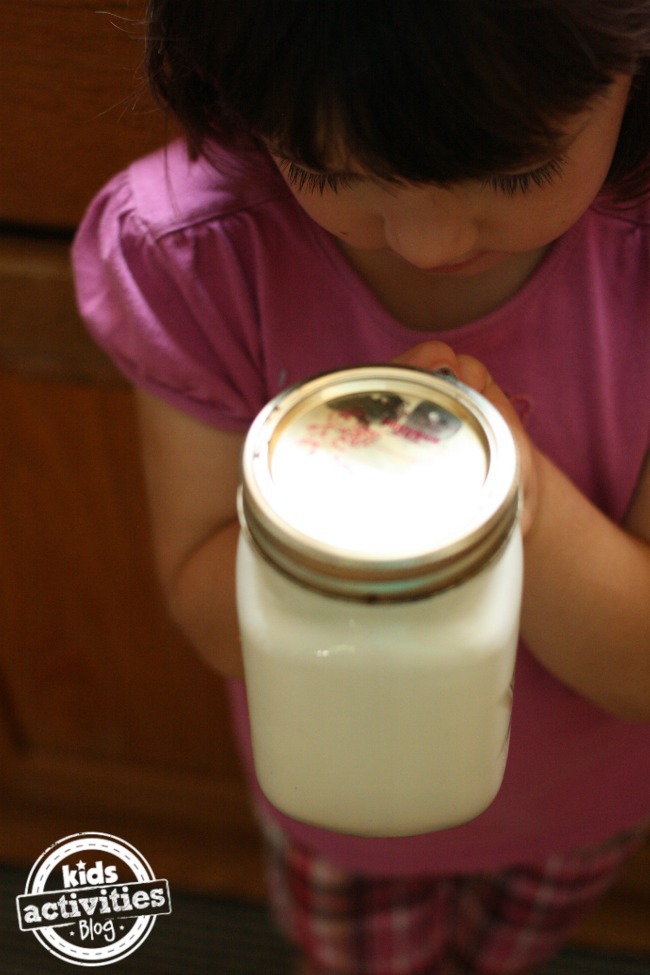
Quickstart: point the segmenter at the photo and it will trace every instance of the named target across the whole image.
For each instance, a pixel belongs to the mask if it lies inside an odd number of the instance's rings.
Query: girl
[[[264,0],[150,0],[147,64],[154,91],[182,122],[186,137],[114,178],[91,206],[73,247],[79,303],[91,329],[137,388],[158,561],[172,612],[199,652],[228,679],[239,739],[269,845],[270,886],[274,910],[313,973],[400,975],[446,971],[510,973],[527,971],[557,950],[586,904],[603,891],[639,838],[650,809],[650,461],[650,205],[641,202],[650,185],[650,0]],[[517,440],[523,469],[526,576],[510,755],[504,784],[493,806],[471,823],[433,835],[381,840],[330,833],[290,820],[264,802],[254,781],[234,603],[237,462],[246,428],[264,403],[286,385],[327,369],[392,359],[429,368],[447,367],[501,408]]]

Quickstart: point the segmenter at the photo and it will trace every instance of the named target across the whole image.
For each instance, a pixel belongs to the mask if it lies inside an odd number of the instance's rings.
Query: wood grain
[[[0,35],[3,41],[0,62],[0,129],[3,138],[0,153],[0,221],[33,226],[74,228],[92,196],[108,178],[134,158],[161,144],[170,133],[148,94],[142,74],[144,0],[113,0],[107,5],[111,13],[102,12],[92,0],[4,0],[0,7]]]
[[[69,255],[69,239],[50,239],[7,233],[0,236],[0,366],[6,370],[63,381],[88,382],[116,387],[126,387],[126,383],[106,356],[90,338],[77,314]]]

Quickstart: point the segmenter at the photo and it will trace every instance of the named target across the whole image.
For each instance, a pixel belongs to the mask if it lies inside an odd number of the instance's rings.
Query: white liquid
[[[518,527],[498,557],[462,585],[419,601],[375,605],[325,596],[302,587],[280,574],[256,554],[242,535],[238,556],[238,602],[256,771],[263,791],[276,807],[294,818],[329,829],[360,835],[409,835],[454,826],[475,817],[489,805],[499,790],[506,762],[522,577],[522,545]]]

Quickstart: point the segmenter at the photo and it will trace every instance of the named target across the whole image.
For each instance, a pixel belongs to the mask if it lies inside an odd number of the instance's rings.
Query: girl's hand
[[[650,721],[650,603],[650,454],[623,524],[616,524],[584,495],[563,472],[535,447],[525,432],[515,409],[481,362],[470,356],[456,355],[450,347],[436,340],[417,345],[394,361],[428,370],[448,368],[464,383],[486,397],[502,414],[515,438],[519,454],[523,495],[522,530],[525,536],[525,572],[520,633],[534,657],[557,679],[611,714],[628,721]]]
[[[513,435],[518,449],[523,497],[523,507],[521,515],[521,527],[524,538],[533,526],[539,505],[540,473],[539,455],[524,430],[517,412],[501,389],[496,385],[486,367],[474,357],[462,354],[458,355],[445,343],[437,341],[427,341],[416,346],[392,360],[397,364],[413,366],[432,371],[447,368],[462,382],[480,393],[498,409],[508,424]]]

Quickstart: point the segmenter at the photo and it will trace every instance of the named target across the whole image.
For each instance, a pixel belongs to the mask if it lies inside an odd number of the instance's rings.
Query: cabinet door
[[[256,835],[233,743],[222,684],[199,661],[171,624],[161,600],[151,564],[146,510],[130,392],[84,332],[75,309],[68,254],[70,235],[93,194],[115,171],[172,136],[146,92],[142,76],[144,0],[114,0],[103,13],[93,0],[4,0],[0,6],[0,91],[0,221],[6,231],[0,240],[0,584],[0,859],[30,861],[59,837],[91,828],[123,835],[171,879],[191,887],[259,893],[261,888]]]
[[[86,336],[75,313],[66,244],[5,236],[0,241],[0,619],[0,859],[30,861],[59,837],[91,828],[115,833],[136,844],[170,879],[187,886],[259,894],[261,887],[256,836],[230,728],[229,714],[221,681],[203,665],[168,620],[154,575],[131,392]]]
[[[161,144],[170,133],[149,96],[142,73],[144,0],[113,0],[103,8],[92,0],[2,0],[0,7],[0,35],[3,47],[0,62],[0,130],[3,139],[0,154],[0,221],[45,228],[74,227],[95,191],[114,173],[136,157]]]

